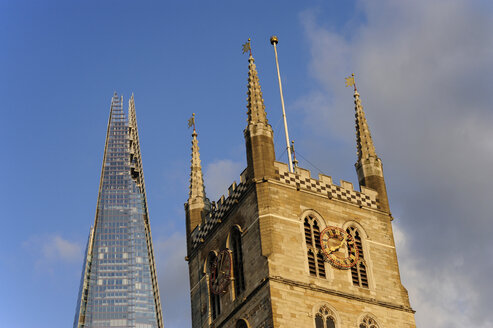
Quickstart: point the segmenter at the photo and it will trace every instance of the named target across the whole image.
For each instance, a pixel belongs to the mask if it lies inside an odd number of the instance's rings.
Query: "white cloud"
[[[82,259],[82,247],[79,243],[70,241],[56,234],[53,235],[33,236],[23,243],[24,248],[34,256],[34,265],[37,270],[44,270],[52,272],[56,264],[65,263],[81,263]]]
[[[64,261],[76,261],[80,259],[81,250],[81,246],[77,244],[64,239],[60,236],[56,235],[48,242],[44,244],[42,248],[42,252],[45,257],[49,259],[60,259]]]
[[[351,158],[355,150],[352,92],[344,87],[344,78],[354,71],[377,149],[383,160],[390,197],[397,219],[396,239],[398,243],[399,257],[404,284],[409,290],[412,306],[417,310],[416,319],[419,327],[441,327],[460,326],[493,327],[493,320],[489,315],[489,296],[493,291],[493,284],[486,283],[493,268],[493,259],[481,250],[493,249],[490,200],[493,196],[490,186],[493,157],[493,113],[488,95],[493,87],[491,77],[493,73],[493,8],[484,2],[460,0],[413,1],[367,0],[357,2],[365,19],[363,24],[351,27],[351,33],[347,35],[324,28],[315,13],[308,11],[301,15],[312,55],[310,70],[313,77],[319,82],[320,88],[298,100],[297,106],[305,111],[307,125],[312,134],[303,136],[307,140],[319,138],[346,143],[347,147],[336,157]],[[323,156],[314,151],[310,157]]]
[[[187,264],[185,260],[186,252],[186,240],[183,234],[176,233],[165,239],[161,239],[154,242],[154,251],[156,255],[157,270],[160,289],[161,302],[163,306],[163,315],[166,327],[172,328],[191,327],[191,315],[189,295],[189,278]]]
[[[229,160],[218,160],[214,162],[209,164],[208,164],[205,170],[205,175],[204,179],[205,181],[206,191],[208,198],[212,201],[216,200],[224,194],[227,198],[227,188],[235,181],[239,182],[241,172],[242,168],[242,163],[236,162]]]
[[[467,327],[474,320],[471,307],[478,303],[478,296],[465,275],[464,270],[464,259],[459,257],[443,266],[432,268],[423,268],[424,262],[412,250],[413,245],[406,239],[406,232],[401,230],[399,224],[394,224],[394,232],[400,267],[402,281],[409,293],[413,307],[418,310],[416,317],[417,327]],[[479,327],[490,327],[489,323],[485,322]]]

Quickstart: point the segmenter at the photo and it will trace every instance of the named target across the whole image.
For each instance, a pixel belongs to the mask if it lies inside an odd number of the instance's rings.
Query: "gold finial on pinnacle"
[[[278,42],[278,37],[274,35],[272,37],[271,35],[270,42],[272,45],[279,43]]]

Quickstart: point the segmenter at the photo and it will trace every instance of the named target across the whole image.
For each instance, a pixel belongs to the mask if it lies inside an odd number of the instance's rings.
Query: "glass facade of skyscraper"
[[[123,110],[123,99],[115,94],[112,101],[106,141],[95,222],[89,238],[74,323],[74,328],[116,327],[121,328],[162,328],[162,315],[155,269],[145,191],[133,96],[130,100],[128,119]]]

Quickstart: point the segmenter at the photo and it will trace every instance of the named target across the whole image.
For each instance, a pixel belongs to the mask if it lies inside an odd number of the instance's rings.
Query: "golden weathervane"
[[[243,54],[247,52],[249,52],[249,53],[251,57],[251,44],[250,42],[251,40],[250,37],[246,43],[242,45],[242,49],[243,53],[242,51]]]
[[[355,86],[355,79],[354,72],[352,75],[346,78],[345,79],[346,87],[353,86]]]
[[[195,113],[193,113],[191,118],[188,121],[188,128],[192,127],[192,125],[195,132]]]

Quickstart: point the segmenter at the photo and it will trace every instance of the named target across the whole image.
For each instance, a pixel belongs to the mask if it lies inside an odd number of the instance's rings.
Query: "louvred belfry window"
[[[322,278],[326,278],[325,263],[324,256],[321,248],[320,241],[320,227],[316,219],[308,215],[304,220],[304,230],[305,240],[307,248],[307,255],[309,270],[310,275],[317,276]]]
[[[212,285],[210,284],[211,270],[215,261],[216,261],[216,256],[212,251],[209,255],[208,260],[208,268],[207,272],[209,276],[209,285],[210,307],[210,314],[213,320],[217,318],[221,311],[220,300],[220,295],[214,294],[212,291]]]
[[[356,247],[358,251],[359,256],[358,263],[351,268],[351,274],[353,285],[365,288],[369,288],[369,287],[366,262],[364,256],[363,244],[362,241],[361,234],[357,228],[353,227],[349,227],[346,231],[351,234],[355,242]]]
[[[245,290],[245,280],[243,268],[243,259],[242,244],[241,233],[237,227],[232,230],[231,237],[231,243],[233,262],[233,274],[235,291],[235,295],[239,295],[243,291]]]

